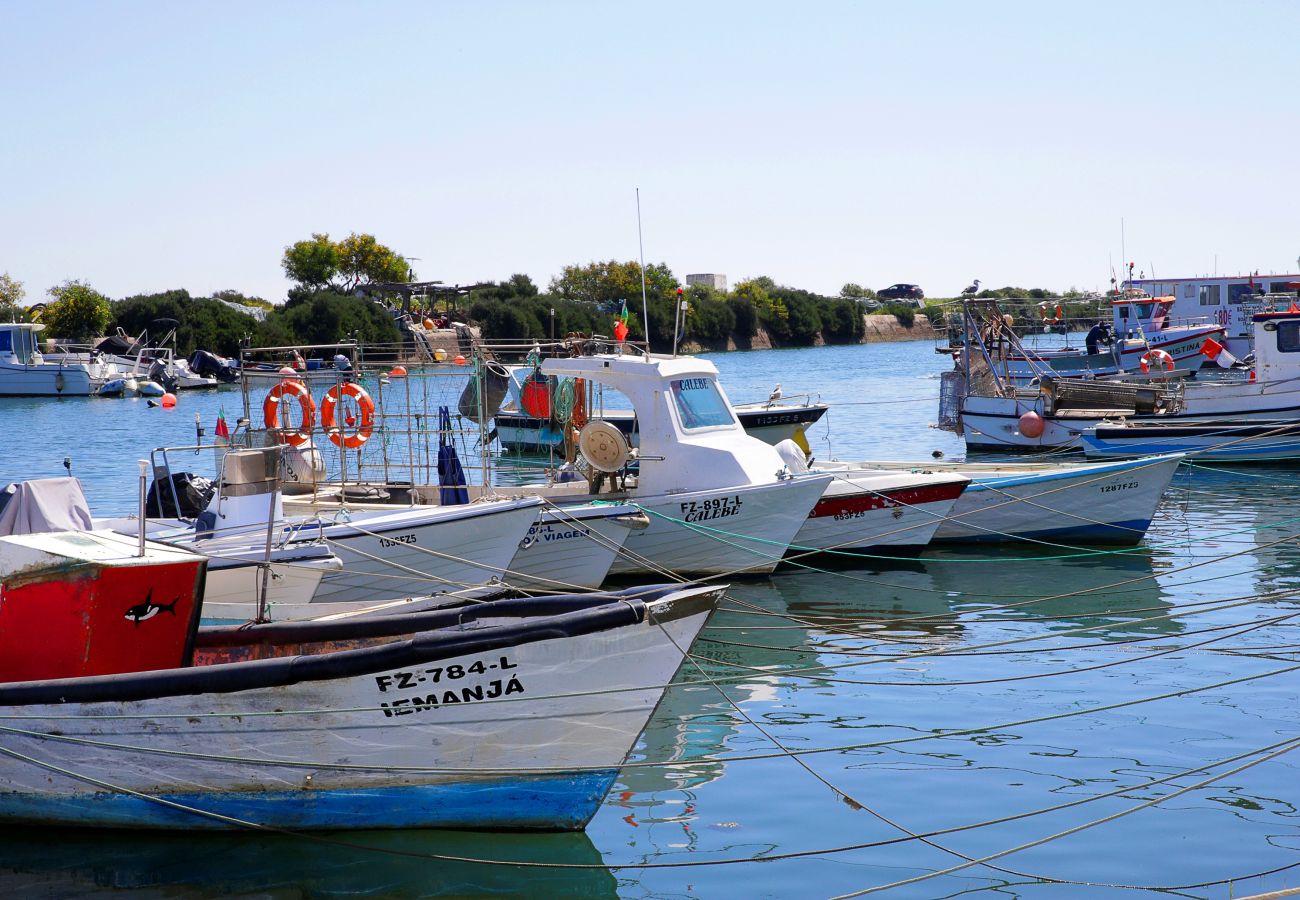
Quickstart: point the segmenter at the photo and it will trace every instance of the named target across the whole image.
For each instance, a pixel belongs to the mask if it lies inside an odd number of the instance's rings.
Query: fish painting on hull
[[[173,616],[177,615],[175,609],[179,602],[179,595],[169,604],[155,604],[152,600],[152,589],[151,587],[144,601],[129,608],[124,617],[137,625],[152,618],[161,612],[167,612]]]

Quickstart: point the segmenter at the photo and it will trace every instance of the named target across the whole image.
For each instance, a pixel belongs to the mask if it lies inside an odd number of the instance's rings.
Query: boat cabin
[[[640,432],[638,489],[644,493],[654,494],[776,482],[784,471],[784,462],[773,447],[745,433],[718,381],[717,369],[711,362],[695,358],[603,354],[591,356],[547,359],[541,365],[544,374],[582,378],[620,393],[632,404]],[[598,411],[592,411],[593,422],[600,417]]]
[[[38,323],[0,323],[0,361],[13,365],[27,366],[32,365],[40,365],[43,361],[40,354],[37,333],[44,330],[46,325]]]
[[[1134,279],[1123,283],[1126,290],[1139,290],[1154,296],[1172,298],[1173,302],[1168,314],[1179,318],[1206,317],[1227,329],[1227,348],[1241,358],[1251,352],[1252,315],[1275,303],[1275,298],[1287,295],[1294,299],[1300,287],[1300,274],[1272,274],[1268,275],[1249,275]],[[1116,310],[1116,327],[1122,323]]]
[[[1300,312],[1274,311],[1253,314],[1256,379],[1261,382],[1281,381],[1295,378],[1300,372]]]

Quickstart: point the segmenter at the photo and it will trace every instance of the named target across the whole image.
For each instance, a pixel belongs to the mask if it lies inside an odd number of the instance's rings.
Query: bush
[[[286,332],[295,338],[290,343],[315,344],[331,344],[353,340],[370,345],[395,345],[401,342],[403,336],[386,308],[370,300],[322,291],[309,293],[299,293],[286,304],[271,311],[264,322],[259,325],[254,337],[254,346],[279,346],[284,344],[283,337]]]
[[[254,316],[238,311],[212,298],[192,298],[184,288],[156,294],[135,296],[113,303],[114,324],[129,335],[136,336],[149,329],[154,321],[161,318],[177,320],[176,350],[179,356],[187,357],[197,349],[207,350],[223,356],[235,356],[245,337],[258,331],[259,324]],[[164,335],[151,333],[150,337],[156,340]]]
[[[889,302],[884,304],[880,308],[880,312],[884,314],[892,314],[904,326],[910,328],[914,324],[916,309],[913,305],[897,302]]]
[[[42,320],[48,327],[50,336],[74,340],[86,340],[103,334],[112,317],[109,299],[83,282],[71,280],[47,291],[52,299],[42,315]]]

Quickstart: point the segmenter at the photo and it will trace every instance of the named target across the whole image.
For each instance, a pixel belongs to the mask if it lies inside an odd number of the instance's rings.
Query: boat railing
[[[475,346],[485,358],[506,362],[526,362],[532,357],[536,357],[537,361],[550,357],[569,358],[610,354],[633,355],[648,359],[651,355],[646,341],[619,341],[612,337],[596,334],[590,335],[572,334],[561,339],[547,340],[508,339],[490,340],[475,340]]]

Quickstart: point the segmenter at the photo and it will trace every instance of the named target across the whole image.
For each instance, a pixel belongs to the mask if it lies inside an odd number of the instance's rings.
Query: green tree
[[[840,288],[839,297],[860,302],[875,300],[877,295],[874,290],[859,285],[855,283],[846,283]]]
[[[354,232],[337,244],[338,268],[344,290],[350,291],[363,283],[386,282],[401,282],[412,280],[414,273],[405,259],[390,248],[377,242],[376,238],[369,234],[358,234]]]
[[[329,234],[313,233],[310,240],[299,241],[285,248],[282,260],[282,266],[287,278],[308,289],[319,289],[329,285],[339,272],[340,260],[338,246],[329,239]]]
[[[50,336],[78,340],[91,338],[102,334],[112,318],[110,303],[106,297],[84,282],[69,279],[61,285],[50,288],[47,292],[51,299],[42,316],[42,320],[49,328]]]
[[[0,274],[0,321],[13,321],[25,319],[25,312],[20,305],[25,294],[24,284],[13,278],[6,272]]]
[[[564,268],[561,274],[550,281],[550,291],[565,299],[593,303],[608,306],[627,300],[629,308],[638,303],[641,296],[641,266],[635,261],[622,262],[609,260],[590,263],[584,266],[571,265]],[[647,299],[667,299],[675,296],[679,283],[666,264],[649,264],[645,270]]]
[[[397,345],[401,340],[401,334],[389,312],[382,306],[368,299],[322,291],[302,295],[271,311],[264,322],[258,324],[253,343],[258,346],[281,346],[292,343],[327,344],[355,338],[360,343],[372,345]],[[292,340],[284,341],[285,334],[292,335]]]

